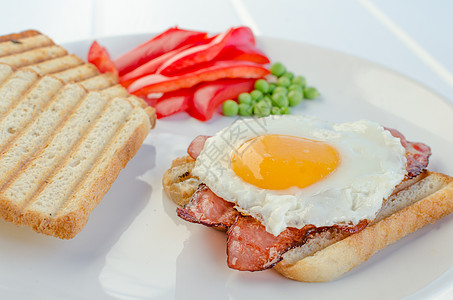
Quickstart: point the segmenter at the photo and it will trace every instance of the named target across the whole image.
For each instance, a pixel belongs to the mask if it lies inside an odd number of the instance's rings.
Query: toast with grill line
[[[119,84],[115,75],[109,73],[101,74],[94,65],[88,63],[55,43],[48,37],[37,31],[31,30],[0,37],[0,217],[17,225],[29,226],[37,232],[65,239],[73,238],[86,224],[90,214],[108,190],[120,172],[141,146],[149,131],[155,124],[155,111],[141,99],[131,95]]]

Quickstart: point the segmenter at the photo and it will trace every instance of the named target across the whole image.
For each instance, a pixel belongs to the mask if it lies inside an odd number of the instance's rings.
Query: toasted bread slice
[[[312,282],[329,281],[339,277],[349,270],[370,258],[373,254],[399,239],[448,214],[453,212],[453,177],[438,173],[424,171],[418,176],[410,180],[403,182],[387,200],[373,224],[358,233],[352,235],[338,229],[334,228],[311,235],[306,243],[287,252],[283,256],[283,260],[273,268],[286,277],[294,280]],[[174,160],[170,168],[163,175],[163,188],[169,198],[180,206],[187,204],[200,182],[191,172],[195,162],[189,155]]]
[[[94,65],[85,63],[75,55],[68,55],[66,50],[54,44],[50,39],[36,31],[28,31],[23,34],[16,34],[0,38],[0,82],[0,148],[2,152],[0,159],[0,216],[14,224],[28,226],[41,233],[65,239],[73,238],[85,225],[91,212],[100,201],[120,172],[139,149],[149,131],[155,125],[155,112],[142,100],[129,94],[127,90],[117,84],[117,77],[112,74],[100,74]]]

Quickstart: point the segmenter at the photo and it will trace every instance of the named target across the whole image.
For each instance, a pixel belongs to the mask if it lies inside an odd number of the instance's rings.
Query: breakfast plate
[[[448,216],[416,232],[379,252],[370,259],[335,281],[324,283],[304,283],[288,280],[271,270],[256,272],[241,272],[229,269],[226,264],[225,234],[205,227],[183,221],[176,216],[176,205],[164,195],[161,182],[163,174],[174,158],[184,155],[191,140],[199,134],[211,135],[240,118],[216,116],[208,122],[201,122],[182,114],[159,120],[155,128],[151,131],[138,153],[128,164],[94,212],[84,230],[72,240],[61,240],[37,234],[26,228],[19,228],[5,222],[0,222],[0,296],[9,299],[249,299],[290,299],[303,297],[309,299],[416,299],[439,298],[452,294],[453,266],[453,245],[448,238],[453,230],[453,216]],[[274,61],[281,61],[295,73],[305,76],[309,84],[317,87],[321,94],[318,99],[305,101],[294,110],[293,114],[307,114],[335,122],[368,119],[399,130],[411,141],[421,141],[431,146],[433,154],[430,160],[429,170],[453,175],[453,140],[450,131],[453,126],[453,105],[438,95],[414,81],[383,67],[355,57],[310,45],[272,38],[258,38],[258,45]],[[137,35],[105,38],[98,40],[115,57],[150,38],[151,35]],[[85,58],[91,41],[82,41],[63,45],[71,52]]]

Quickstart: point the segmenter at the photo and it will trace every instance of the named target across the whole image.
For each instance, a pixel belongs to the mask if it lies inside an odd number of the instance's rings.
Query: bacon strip
[[[270,268],[280,261],[285,252],[304,243],[309,233],[314,232],[322,232],[330,227],[323,227],[317,228],[311,224],[300,229],[292,228],[288,228],[277,236],[267,232],[262,224],[253,217],[241,215],[234,207],[234,203],[228,202],[214,194],[206,185],[201,184],[197,191],[193,195],[191,200],[185,207],[176,209],[178,216],[189,222],[202,224],[207,226],[228,229],[227,234],[227,245],[228,263],[229,267],[239,270],[256,271]],[[368,223],[366,220],[353,227],[349,227],[345,225],[334,226],[347,233],[354,233],[359,231],[366,227]]]
[[[192,141],[187,150],[188,154],[194,159],[196,159],[200,153],[203,148],[206,141],[210,136],[203,135],[199,135]]]
[[[399,131],[389,128],[385,128],[395,137],[400,138],[402,146],[406,149],[406,154],[407,162],[406,166],[407,172],[407,177],[411,178],[415,177],[420,174],[422,170],[426,168],[429,162],[429,158],[431,154],[431,150],[430,147],[422,143],[416,142],[409,142]]]
[[[227,252],[228,256],[227,261],[230,268],[243,271],[258,271],[273,267],[277,263],[282,260],[282,254],[292,248],[303,244],[311,230],[316,227],[308,225],[300,229],[292,228],[288,228],[277,236],[267,232],[262,224],[254,218],[249,216],[243,216],[238,218],[234,224],[230,227],[227,233]]]
[[[193,195],[191,201],[182,208],[177,208],[177,215],[187,221],[194,223],[199,223],[211,227],[218,227],[226,230],[232,225],[240,214],[234,207],[234,203],[226,201],[216,195],[205,185],[201,184],[197,190]]]

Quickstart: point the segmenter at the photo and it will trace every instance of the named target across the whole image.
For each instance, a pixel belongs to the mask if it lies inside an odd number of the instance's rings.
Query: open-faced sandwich
[[[335,124],[307,116],[282,115],[256,119],[241,119],[212,136],[199,136],[188,147],[188,156],[175,159],[163,178],[164,189],[169,197],[180,206],[177,210],[178,216],[187,221],[225,230],[227,235],[227,263],[230,268],[245,271],[257,271],[272,268],[289,278],[301,281],[326,281],[333,280],[369,258],[376,252],[406,235],[450,213],[453,209],[453,178],[426,170],[431,151],[427,145],[409,141],[397,130],[386,128],[374,122],[363,120],[349,123]]]

